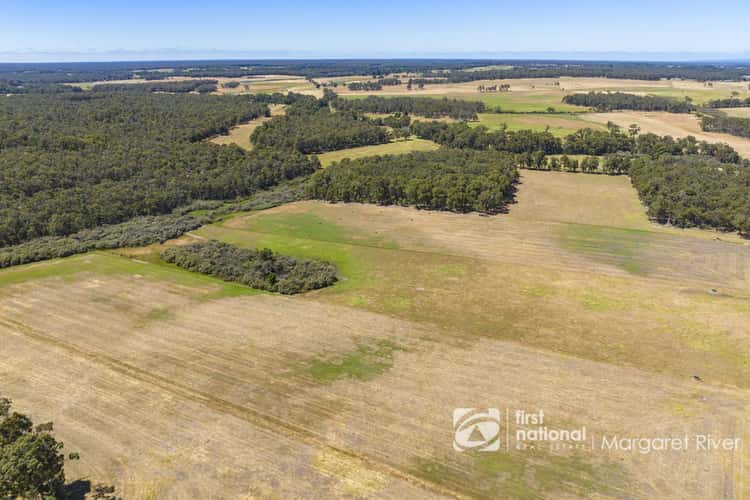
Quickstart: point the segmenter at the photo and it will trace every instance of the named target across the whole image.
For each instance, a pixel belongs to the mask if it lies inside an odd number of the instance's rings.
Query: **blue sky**
[[[288,1],[218,0],[150,0],[89,1],[75,0],[4,0],[0,6],[0,61],[27,57],[56,59],[77,53],[92,59],[121,55],[147,59],[170,57],[188,58],[202,55],[219,57],[284,56],[320,57],[437,56],[499,56],[520,53],[599,53],[603,52],[733,54],[750,55],[750,1],[634,0],[619,2],[579,0],[505,0],[462,2],[408,0]]]

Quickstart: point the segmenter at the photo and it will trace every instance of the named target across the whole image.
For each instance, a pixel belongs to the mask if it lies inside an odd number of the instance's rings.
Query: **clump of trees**
[[[11,410],[11,401],[6,398],[0,398],[0,498],[65,498],[64,490],[65,482],[63,444],[55,439],[52,433],[53,429],[52,423],[34,425],[31,419],[25,415]],[[71,454],[69,458],[75,458],[76,454]]]
[[[726,133],[741,137],[750,137],[750,118],[734,117],[720,112],[712,111],[701,116],[701,127],[703,131]]]
[[[319,153],[353,147],[386,143],[389,139],[387,131],[383,128],[374,124],[359,114],[349,111],[331,112],[326,102],[311,98],[298,101],[288,107],[285,115],[276,117],[255,129],[251,137],[252,143],[258,148],[273,148],[277,150],[295,150],[303,154]]]
[[[378,83],[383,86],[394,86],[401,85],[402,81],[399,78],[395,77],[388,77],[380,76],[377,80]]]
[[[72,498],[77,492],[66,483],[64,467],[66,458],[63,452],[64,444],[53,437],[53,423],[34,424],[28,416],[12,410],[12,403],[8,398],[0,397],[0,498],[8,499],[25,498],[31,499]],[[92,498],[104,500],[122,500],[115,493],[115,486],[96,484],[92,490]],[[79,460],[78,453],[69,453],[66,460]]]
[[[344,160],[314,174],[308,184],[308,194],[313,198],[333,201],[375,203],[385,205],[415,206],[419,208],[460,212],[474,211],[492,213],[503,211],[512,199],[518,174],[512,155],[486,151],[472,151],[444,149],[432,152],[418,152],[401,155],[374,156],[355,160]]]
[[[555,154],[562,153],[562,142],[548,131],[537,132],[529,130],[517,131],[510,131],[503,129],[496,131],[490,131],[485,126],[471,127],[465,123],[450,124],[433,121],[426,122],[416,121],[411,126],[411,132],[421,138],[431,140],[447,147],[465,149],[490,150],[520,153],[541,151],[546,154]]]
[[[487,111],[484,103],[477,101],[469,101],[445,98],[441,99],[425,97],[391,97],[369,96],[363,99],[349,99],[337,98],[333,95],[331,101],[332,105],[338,110],[374,113],[385,113],[389,114],[400,113],[423,116],[428,118],[449,117],[460,120],[477,120],[477,114]]]
[[[168,81],[160,82],[130,83],[107,83],[94,85],[91,89],[95,92],[116,92],[139,93],[187,93],[191,92],[208,93],[215,91],[217,88],[218,80],[198,80]]]
[[[352,82],[347,85],[348,89],[352,91],[379,91],[383,89],[383,84],[379,81],[368,81],[366,82]]]
[[[690,113],[697,108],[688,100],[682,101],[670,98],[648,95],[641,95],[619,92],[591,92],[587,93],[579,93],[563,96],[563,103],[594,108],[598,111],[627,110],[654,111],[664,111],[674,113]]]
[[[642,158],[632,163],[630,169],[631,180],[640,197],[647,206],[649,215],[659,222],[684,227],[694,226],[715,228],[723,230],[735,230],[745,235],[750,235],[750,169],[746,166],[722,163],[712,158],[689,156],[678,157],[664,156],[657,159]]]
[[[337,272],[335,266],[329,263],[310,260],[300,260],[274,253],[268,249],[255,250],[239,248],[222,242],[214,240],[169,248],[161,254],[162,259],[186,269],[214,276],[224,280],[241,283],[254,288],[285,294],[294,294],[330,286],[337,281]]]

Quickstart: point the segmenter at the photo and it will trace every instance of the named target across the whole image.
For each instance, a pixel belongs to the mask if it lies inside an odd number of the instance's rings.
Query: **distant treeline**
[[[566,95],[562,100],[566,104],[590,107],[603,112],[615,110],[664,111],[674,113],[689,113],[697,109],[688,101],[681,101],[669,98],[648,95],[644,96],[619,92],[591,92]]]
[[[670,157],[664,156],[657,159],[642,159],[633,163],[630,168],[632,183],[647,206],[649,215],[660,222],[685,227],[694,226],[716,228],[726,230],[736,230],[745,235],[750,235],[750,167],[722,163],[710,158],[689,156],[681,157]]]
[[[270,249],[255,250],[239,248],[228,244],[216,241],[209,241],[168,248],[161,255],[163,260],[189,270],[214,276],[226,281],[237,282],[258,289],[285,294],[294,294],[330,286],[337,281],[337,272],[335,266],[325,262],[306,260],[300,260],[273,253]]]
[[[725,133],[741,137],[750,137],[750,118],[745,118],[729,116],[724,113],[712,111],[701,116],[701,127],[703,131]]]
[[[92,89],[95,92],[120,92],[143,93],[161,92],[168,93],[186,93],[190,92],[209,93],[216,91],[218,82],[217,80],[185,80],[181,81],[154,82],[138,83],[122,83],[118,84],[114,83],[100,84],[94,85]]]
[[[507,203],[512,199],[518,175],[512,156],[494,152],[463,151],[446,149],[432,152],[417,152],[400,155],[375,156],[353,160],[344,160],[314,174],[309,183],[308,193],[313,198],[334,201],[372,203],[387,205],[415,206],[419,208],[460,212],[474,211],[492,213],[503,211]]]
[[[369,96],[362,99],[355,99],[335,98],[330,101],[337,110],[342,110],[373,113],[403,113],[422,116],[429,118],[446,117],[462,120],[477,120],[477,114],[487,111],[484,103],[477,101],[468,101],[455,99],[422,97],[391,97]]]
[[[287,107],[285,115],[276,117],[255,129],[251,137],[252,143],[258,148],[274,148],[278,150],[295,150],[304,154],[318,153],[359,146],[379,144],[388,142],[389,138],[386,130],[363,117],[348,111],[331,112],[326,101],[310,97],[302,99]]]
[[[632,63],[622,62],[602,63],[580,62],[576,63],[558,62],[541,63],[508,61],[506,64],[511,67],[507,69],[493,69],[457,70],[446,73],[441,71],[424,71],[424,77],[446,78],[448,82],[457,83],[481,80],[495,80],[525,78],[590,77],[600,77],[618,79],[654,80],[667,79],[692,79],[700,81],[719,80],[745,80],[750,72],[748,65],[720,65],[698,64]]]
[[[0,95],[9,94],[27,94],[31,93],[52,94],[78,92],[83,92],[79,87],[67,85],[51,83],[32,83],[15,80],[4,80],[0,79]]]
[[[710,156],[727,163],[740,163],[740,157],[734,149],[724,143],[709,143],[705,141],[698,141],[693,137],[675,139],[669,136],[660,136],[653,134],[644,134],[624,133],[616,126],[607,131],[588,129],[581,129],[561,139],[554,136],[549,132],[537,132],[529,130],[513,131],[504,130],[490,131],[483,127],[471,127],[464,123],[449,124],[438,122],[416,122],[411,125],[411,132],[421,138],[431,140],[447,147],[502,151],[517,153],[531,153],[583,155],[598,156],[623,152],[646,155],[655,158],[665,154],[674,155],[701,155]]]
[[[166,76],[179,76],[191,78],[208,77],[237,77],[268,74],[297,75],[313,78],[355,75],[371,75],[375,77],[396,73],[419,73],[425,76],[419,83],[428,84],[437,80],[455,82],[541,77],[554,78],[563,76],[574,77],[597,77],[653,80],[679,78],[703,81],[714,80],[744,80],[750,72],[748,64],[718,64],[562,61],[478,60],[403,59],[398,60],[282,60],[125,62],[73,63],[12,63],[0,64],[0,80],[14,80],[29,83],[62,83],[119,80],[134,78],[162,79]],[[478,69],[483,66],[503,66],[496,69]]]
[[[320,166],[317,160],[293,151],[245,151],[237,147],[218,146],[200,139],[225,132],[234,125],[268,113],[268,107],[249,96],[210,96],[161,94],[94,93],[49,95],[33,94],[0,99],[0,248],[45,236],[66,236],[92,227],[123,222],[138,216],[163,214],[200,199],[234,199],[274,185],[284,180],[311,173]]]
[[[706,106],[710,108],[731,108],[746,107],[750,107],[750,97],[745,99],[735,98],[731,98],[711,100],[706,103]]]

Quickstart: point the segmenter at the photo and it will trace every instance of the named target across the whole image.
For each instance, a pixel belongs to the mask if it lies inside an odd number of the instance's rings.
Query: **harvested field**
[[[723,108],[720,110],[731,116],[735,116],[745,118],[750,118],[750,106],[745,108]]]
[[[605,124],[610,121],[624,128],[632,124],[640,125],[642,133],[653,133],[661,135],[670,135],[674,137],[684,137],[691,135],[700,140],[725,143],[733,147],[743,158],[750,158],[750,140],[728,134],[703,132],[700,127],[699,120],[694,114],[678,114],[661,112],[618,111],[618,112],[584,114],[583,119],[596,123]]]
[[[300,497],[663,498],[741,497],[749,495],[747,446],[737,451],[643,453],[545,445],[523,450],[512,433],[501,437],[503,451],[489,453],[454,452],[451,412],[458,407],[544,410],[549,427],[586,427],[591,436],[675,436],[702,433],[748,440],[750,305],[749,245],[739,239],[704,231],[682,231],[650,224],[626,177],[523,171],[517,201],[508,214],[491,217],[420,211],[407,208],[303,202],[236,216],[197,231],[193,237],[216,238],[232,243],[335,262],[343,279],[333,287],[290,298],[258,292],[158,263],[149,252],[130,259],[110,253],[96,253],[0,271],[0,330],[5,356],[0,357],[2,390],[38,421],[53,420],[67,450],[79,451],[83,460],[73,463],[68,477],[115,483],[123,497]]]
[[[13,285],[2,290],[0,326],[7,354],[0,362],[6,391],[38,419],[55,419],[58,435],[85,458],[73,464],[72,475],[114,481],[125,497],[204,496],[220,492],[222,497],[266,496],[374,496],[390,498],[584,495],[654,497],[704,496],[716,491],[741,492],[742,457],[720,453],[648,455],[582,450],[507,451],[496,455],[457,454],[452,450],[449,417],[452,408],[471,404],[544,410],[555,425],[588,425],[591,432],[656,434],[702,432],[724,435],[741,431],[747,408],[746,394],[646,372],[542,352],[490,338],[475,339],[353,308],[325,304],[314,297],[293,299],[267,295],[211,301],[190,299],[183,289],[137,277],[100,277],[84,271],[66,282],[56,278]],[[371,353],[353,372],[347,359],[362,351]],[[83,269],[91,260],[120,258],[98,255],[75,259]],[[685,472],[677,482],[670,475],[677,469]],[[321,365],[329,367],[325,379],[319,376]]]

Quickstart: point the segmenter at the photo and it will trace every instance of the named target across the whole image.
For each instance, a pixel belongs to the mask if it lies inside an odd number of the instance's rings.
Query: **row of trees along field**
[[[118,84],[114,83],[98,84],[92,87],[93,92],[119,92],[142,93],[152,93],[156,92],[177,93],[197,92],[202,94],[216,91],[218,87],[218,80],[190,80],[140,83],[122,83]]]
[[[648,208],[649,215],[660,222],[685,227],[693,226],[717,228],[725,230],[736,230],[745,235],[750,235],[750,168],[746,165],[726,164],[710,158],[689,156],[677,157],[664,156],[656,159],[640,159],[632,163],[630,170],[631,180],[639,195]]]
[[[273,253],[270,249],[257,250],[240,248],[218,241],[208,241],[169,248],[160,254],[163,260],[189,270],[215,276],[223,280],[237,282],[258,289],[285,294],[294,294],[330,286],[337,281],[335,265],[324,262],[309,260],[299,260]]]
[[[750,97],[743,99],[735,97],[730,98],[710,100],[705,105],[710,108],[731,108],[746,107],[750,107]]]
[[[0,99],[0,247],[48,235],[68,235],[91,227],[122,222],[138,216],[164,214],[177,207],[202,199],[234,199],[274,185],[284,180],[311,173],[319,167],[318,161],[291,150],[259,150],[248,153],[237,147],[222,147],[203,141],[206,137],[226,132],[234,125],[269,113],[268,107],[250,96],[176,95],[168,94],[90,93],[51,95],[29,94]]]
[[[356,113],[348,111],[331,112],[327,100],[319,100],[309,96],[287,107],[285,115],[276,117],[255,129],[251,137],[252,144],[260,149],[273,149],[279,151],[294,150],[304,154],[318,153],[353,147],[386,143],[389,139],[387,131],[383,128],[372,123],[366,118]]]
[[[707,132],[714,132],[725,133],[741,137],[750,137],[750,118],[746,118],[730,116],[724,113],[716,111],[703,114],[701,118],[701,129]]]
[[[332,92],[326,91],[332,106],[336,109],[342,111],[351,111],[371,113],[404,113],[429,118],[448,117],[460,120],[476,120],[478,114],[487,111],[484,103],[477,101],[468,101],[448,98],[438,99],[427,97],[389,97],[371,96],[361,99],[349,99],[337,97]]]
[[[308,193],[313,198],[334,201],[374,203],[385,205],[415,206],[419,208],[460,212],[474,211],[492,213],[503,211],[506,205],[512,198],[518,174],[512,155],[489,151],[470,151],[451,149],[445,149],[432,152],[416,152],[407,154],[368,157],[355,160],[344,160],[314,174],[309,183]]]
[[[385,86],[394,86],[401,85],[402,81],[398,78],[394,77],[389,77],[379,76],[375,81],[355,82],[347,83],[347,88],[352,91],[379,91]]]
[[[625,132],[613,125],[608,131],[589,129],[581,129],[561,139],[553,136],[550,132],[538,132],[529,130],[511,131],[503,129],[491,131],[482,126],[472,127],[464,123],[449,124],[435,121],[427,122],[415,121],[411,126],[411,132],[421,138],[431,140],[448,147],[503,151],[518,153],[531,153],[542,152],[548,155],[553,154],[586,155],[599,156],[624,152],[649,156],[655,158],[665,154],[672,155],[702,155],[714,157],[723,162],[730,163],[740,163],[740,157],[736,151],[726,144],[698,141],[692,136],[675,139],[670,136],[660,136],[653,134],[638,134],[638,128]]]
[[[682,101],[664,97],[645,95],[641,95],[619,92],[591,92],[587,93],[579,93],[563,96],[563,103],[594,108],[598,111],[625,110],[656,111],[664,111],[674,113],[690,113],[697,108],[687,99]]]

